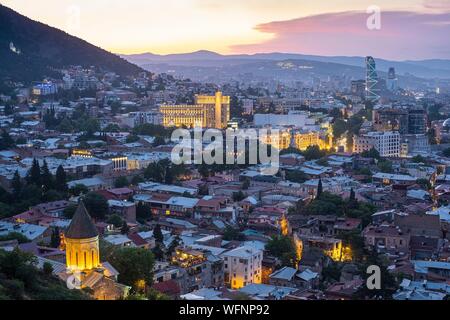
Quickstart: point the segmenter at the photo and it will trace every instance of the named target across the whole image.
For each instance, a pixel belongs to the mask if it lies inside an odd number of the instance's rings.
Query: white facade
[[[315,119],[310,119],[308,113],[302,112],[293,112],[285,115],[281,114],[254,114],[254,123],[256,127],[261,127],[270,126],[274,127],[285,126],[293,126],[298,128],[302,128],[308,125],[315,125]]]
[[[262,269],[263,251],[249,246],[242,246],[224,253],[222,255],[224,263],[225,282],[229,284],[232,289],[238,289],[252,283],[260,284],[262,280]]]
[[[133,128],[140,125],[146,124],[161,125],[162,123],[162,117],[160,113],[158,112],[131,112],[123,117],[121,120],[121,123],[131,128]]]
[[[365,151],[369,151],[374,148],[379,152],[381,157],[400,157],[400,143],[401,137],[399,132],[371,132],[359,136],[355,136],[354,141],[354,153],[361,153]]]

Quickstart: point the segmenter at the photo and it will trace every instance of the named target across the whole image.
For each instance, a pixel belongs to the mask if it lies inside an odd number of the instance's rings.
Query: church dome
[[[88,239],[96,237],[99,235],[97,229],[93,223],[90,216],[87,211],[85,205],[81,202],[75,213],[73,217],[70,225],[67,232],[66,231],[65,237],[69,239]]]

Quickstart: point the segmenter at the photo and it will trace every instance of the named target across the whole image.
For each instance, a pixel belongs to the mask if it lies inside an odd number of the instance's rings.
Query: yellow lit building
[[[91,296],[97,300],[112,300],[123,299],[127,297],[129,293],[130,287],[117,283],[118,275],[117,271],[109,264],[102,265],[100,261],[99,240],[99,235],[97,229],[91,219],[83,203],[81,202],[74,215],[67,231],[64,236],[61,247],[66,249],[66,271],[58,274],[59,277],[74,289],[82,289],[89,288]]]
[[[230,119],[230,102],[231,100],[229,96],[225,96],[219,91],[214,96],[198,95],[195,96],[195,105],[160,105],[160,112],[162,115],[163,126],[168,127],[180,127],[184,126],[191,128],[200,126],[204,128],[208,128],[225,129]]]
[[[293,133],[288,130],[282,130],[277,134],[273,133],[266,136],[261,136],[261,142],[268,145],[272,145],[279,150],[283,150],[287,149],[292,146],[299,150],[303,151],[312,146],[318,146],[321,150],[330,149],[330,139],[327,141],[322,138],[320,132],[309,132],[305,133],[297,132],[293,132]]]
[[[320,136],[319,132],[311,132],[307,133],[295,133],[294,139],[296,148],[300,150],[306,150],[308,147],[313,146],[318,146],[322,149],[325,149],[326,145],[326,144],[320,137]]]
[[[99,237],[98,232],[89,215],[83,203],[81,203],[73,217],[68,230],[65,235],[66,261],[67,269],[72,272],[83,272],[100,267],[99,242]]]
[[[72,156],[76,156],[86,158],[92,158],[93,156],[91,151],[90,150],[78,149],[73,149],[72,152]]]
[[[284,150],[289,148],[291,144],[291,133],[288,131],[280,131],[279,133],[275,134],[276,133],[271,133],[267,135],[263,136],[261,136],[261,142],[267,145],[271,145],[275,148],[280,150]]]

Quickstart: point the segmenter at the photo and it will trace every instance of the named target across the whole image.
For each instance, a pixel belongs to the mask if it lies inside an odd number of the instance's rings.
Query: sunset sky
[[[149,52],[163,54],[210,50],[222,53],[286,52],[325,55],[373,55],[381,58],[398,59],[450,58],[450,0],[324,0],[320,1],[298,0],[91,0],[0,0],[1,3],[31,18],[61,29],[110,51],[118,53],[138,53]],[[381,30],[369,31],[366,26],[367,15],[366,10],[371,4],[381,7]]]

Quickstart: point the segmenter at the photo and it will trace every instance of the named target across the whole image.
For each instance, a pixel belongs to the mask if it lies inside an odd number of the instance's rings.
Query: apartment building
[[[263,251],[249,246],[242,246],[221,254],[224,261],[224,281],[233,289],[239,289],[244,287],[249,284],[260,284],[262,280],[262,269]]]
[[[369,132],[369,133],[354,137],[354,153],[361,153],[365,151],[370,151],[371,149],[375,149],[379,152],[381,157],[400,157],[400,143],[401,137],[399,132]]]

